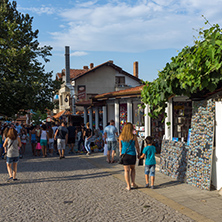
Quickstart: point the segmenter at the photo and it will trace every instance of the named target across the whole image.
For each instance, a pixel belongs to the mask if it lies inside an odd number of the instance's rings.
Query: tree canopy
[[[40,61],[41,58],[44,62],[49,62],[48,56],[51,56],[52,47],[48,46],[41,46],[37,39],[39,31],[38,30],[32,31],[32,25],[33,17],[30,17],[28,14],[24,15],[17,11],[16,6],[17,6],[15,0],[11,3],[7,0],[1,0],[0,3],[0,87],[0,113],[8,116],[12,116],[22,109],[24,110],[29,109],[44,111],[46,107],[53,108],[52,97],[60,87],[61,83],[55,80],[52,80],[52,72],[46,72],[44,66]]]
[[[183,95],[191,98],[209,92],[213,92],[221,84],[222,80],[222,30],[218,24],[212,25],[206,20],[205,24],[211,25],[209,29],[202,28],[198,30],[199,36],[195,38],[194,45],[185,47],[179,52],[177,56],[171,58],[171,62],[166,64],[162,71],[159,72],[157,79],[152,82],[146,81],[141,94],[143,104],[149,104],[152,111],[149,115],[154,118],[158,116],[160,113],[165,112],[166,103],[171,96],[176,95]]]

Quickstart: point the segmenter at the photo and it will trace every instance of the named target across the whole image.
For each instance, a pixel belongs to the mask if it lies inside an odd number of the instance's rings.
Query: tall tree
[[[24,15],[17,11],[16,7],[17,5],[15,1],[11,3],[7,0],[1,0],[0,3],[0,113],[9,116],[16,114],[21,109],[31,109],[44,111],[46,107],[51,108],[53,107],[52,101],[52,97],[60,87],[61,83],[55,80],[52,80],[52,72],[45,72],[44,66],[40,61],[41,58],[45,62],[49,62],[48,56],[51,56],[52,47],[48,46],[40,46],[38,39],[37,41],[39,30],[32,31],[32,25],[33,17],[30,17],[28,14]]]

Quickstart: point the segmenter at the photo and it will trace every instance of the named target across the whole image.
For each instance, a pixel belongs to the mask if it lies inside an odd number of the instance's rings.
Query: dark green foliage
[[[30,17],[28,14],[24,15],[18,12],[16,8],[16,3],[14,0],[11,4],[8,0],[1,0],[0,3],[0,113],[11,116],[17,113],[21,109],[27,109],[40,110],[44,112],[46,107],[50,108],[54,107],[51,101],[54,94],[60,87],[60,82],[54,81],[52,79],[52,72],[46,74],[44,67],[45,66],[38,60],[43,58],[44,62],[49,62],[48,56],[51,56],[51,52],[52,47],[48,46],[40,46],[37,40],[38,36],[38,30],[32,32],[32,25],[33,17]]]

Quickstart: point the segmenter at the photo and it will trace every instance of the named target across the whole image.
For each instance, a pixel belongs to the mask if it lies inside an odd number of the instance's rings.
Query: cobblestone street
[[[0,160],[0,178],[1,208],[0,221],[192,221],[190,219],[136,189],[129,192],[125,188],[125,183],[102,170],[97,168],[87,161],[78,156],[68,156],[64,159],[60,160],[56,157],[41,158],[28,156],[27,155],[19,161],[17,177],[19,181],[5,182],[8,177],[4,160]]]

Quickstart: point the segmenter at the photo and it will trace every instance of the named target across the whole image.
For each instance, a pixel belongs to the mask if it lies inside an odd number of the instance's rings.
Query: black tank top
[[[85,136],[87,137],[91,136],[91,134],[92,130],[90,129],[86,129],[86,133]]]

